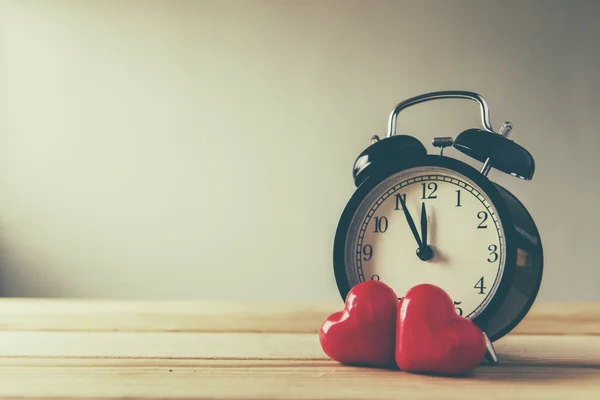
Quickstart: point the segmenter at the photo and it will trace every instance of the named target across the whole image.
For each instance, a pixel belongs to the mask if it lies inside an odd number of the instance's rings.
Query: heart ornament
[[[410,289],[401,300],[398,309],[396,337],[395,360],[398,368],[405,371],[419,373],[430,373],[446,375],[456,375],[463,374],[479,365],[484,360],[486,353],[486,340],[483,332],[470,320],[460,316],[456,313],[453,302],[449,295],[439,287],[429,284],[421,284]]]
[[[396,321],[398,306],[398,298],[395,292],[383,282],[373,280],[363,282],[353,287],[347,295],[344,309],[332,314],[325,320],[320,329],[319,336],[322,349],[330,358],[344,364],[381,367],[395,366],[394,353],[396,337]]]

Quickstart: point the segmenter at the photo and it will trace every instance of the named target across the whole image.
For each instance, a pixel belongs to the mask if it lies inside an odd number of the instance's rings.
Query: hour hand
[[[402,208],[408,224],[414,237],[415,237],[418,247],[420,248],[424,247],[420,237],[419,236],[417,229],[413,220],[406,206],[405,200],[404,199],[402,195],[400,195],[399,198],[402,205]]]

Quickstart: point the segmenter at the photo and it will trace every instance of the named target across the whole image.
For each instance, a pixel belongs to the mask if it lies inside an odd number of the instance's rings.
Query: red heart
[[[395,358],[397,366],[402,370],[411,372],[456,375],[462,374],[478,366],[484,359],[486,352],[486,345],[483,333],[472,321],[457,314],[452,300],[448,294],[439,287],[428,284],[421,284],[410,289],[402,299],[398,308],[396,348]]]
[[[354,286],[347,295],[344,309],[329,316],[321,326],[319,338],[323,351],[332,359],[345,364],[382,367],[394,365],[394,353],[398,299],[396,294],[389,286],[379,281],[365,281]]]

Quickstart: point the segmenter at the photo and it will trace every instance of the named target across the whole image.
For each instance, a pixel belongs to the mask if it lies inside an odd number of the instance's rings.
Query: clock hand
[[[425,204],[423,201],[421,211],[421,235],[422,239],[421,244],[417,250],[416,255],[423,261],[430,261],[433,257],[433,250],[427,243],[427,216]]]
[[[412,233],[414,236],[416,240],[419,247],[419,248],[423,247],[423,245],[418,233],[416,227],[412,218],[406,206],[406,204],[404,200],[402,195],[400,195],[399,198],[402,205],[402,208],[407,221]]]
[[[425,204],[423,201],[421,211],[421,231],[422,247],[428,246],[427,245],[427,216],[426,211]]]

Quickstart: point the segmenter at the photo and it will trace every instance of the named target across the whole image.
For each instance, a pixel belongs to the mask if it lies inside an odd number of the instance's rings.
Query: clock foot
[[[486,344],[487,351],[486,352],[486,358],[491,365],[495,365],[499,363],[498,357],[493,345],[486,334],[484,333]]]

